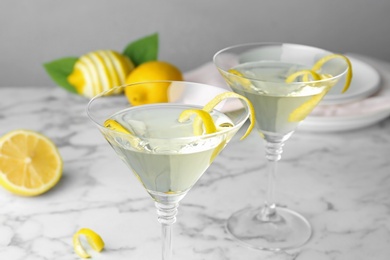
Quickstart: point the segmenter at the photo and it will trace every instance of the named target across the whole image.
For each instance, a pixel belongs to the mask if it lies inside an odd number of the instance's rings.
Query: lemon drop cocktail
[[[166,102],[139,105],[135,106],[131,105],[125,95],[113,95],[109,92],[104,92],[91,100],[87,109],[88,114],[119,157],[132,171],[148,193],[154,199],[158,215],[158,220],[162,225],[162,259],[170,260],[172,255],[171,234],[171,226],[176,220],[177,209],[180,201],[193,186],[239,129],[250,118],[251,124],[243,137],[247,136],[254,125],[254,110],[249,101],[241,95],[211,86],[202,84],[179,81],[153,81],[122,86],[122,91],[115,88],[109,91],[121,92],[131,92],[132,88],[137,91],[144,86],[152,84],[154,89],[161,87],[166,91]]]
[[[256,128],[265,142],[265,149],[268,166],[268,181],[265,202],[258,208],[245,208],[233,214],[228,220],[227,227],[230,233],[241,242],[248,246],[255,248],[274,251],[298,247],[306,243],[311,236],[312,232],[309,222],[301,215],[286,207],[278,206],[274,199],[277,162],[281,159],[284,144],[300,124],[319,103],[326,94],[339,82],[344,85],[342,92],[348,91],[352,76],[352,66],[347,57],[318,48],[297,44],[275,43],[252,43],[228,47],[214,54],[214,63],[225,80],[234,91],[248,98],[254,106],[256,118]]]

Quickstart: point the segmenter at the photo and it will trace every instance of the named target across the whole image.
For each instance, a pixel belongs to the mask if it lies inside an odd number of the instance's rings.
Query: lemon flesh
[[[62,175],[63,162],[56,146],[50,139],[39,133],[27,130],[15,130],[7,134],[0,138],[0,185],[9,191],[15,194],[25,196],[35,196],[43,193],[55,186],[60,179]]]

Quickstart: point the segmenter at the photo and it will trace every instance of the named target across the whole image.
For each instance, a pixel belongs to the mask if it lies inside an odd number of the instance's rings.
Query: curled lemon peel
[[[291,83],[301,76],[303,81],[308,81],[309,74],[313,80],[320,80],[332,78],[333,76],[329,74],[320,74],[315,71],[320,71],[323,65],[330,60],[337,58],[341,58],[347,63],[348,67],[345,84],[342,93],[348,90],[351,82],[353,73],[352,70],[352,64],[346,56],[339,54],[332,54],[323,57],[316,62],[313,66],[311,70],[304,70],[298,71],[290,75],[285,79],[286,83]],[[331,87],[331,84],[327,84],[322,92],[318,94],[313,96],[308,100],[300,106],[293,111],[289,116],[288,120],[291,122],[299,122],[306,118],[317,104],[321,101],[323,97],[327,94]]]
[[[94,250],[100,253],[103,249],[105,244],[102,238],[97,233],[90,229],[86,228],[82,228],[73,235],[73,245],[75,253],[78,255],[82,258],[90,258],[91,256],[85,249],[81,243],[80,240],[80,236],[85,236],[86,239],[90,247]]]
[[[346,56],[339,54],[331,54],[326,56],[325,56],[320,59],[315,63],[311,69],[298,71],[288,76],[285,81],[287,83],[291,83],[295,81],[299,76],[303,76],[303,81],[308,81],[308,75],[311,75],[314,81],[331,78],[333,76],[329,74],[320,74],[316,71],[320,71],[323,65],[327,62],[333,59],[341,58],[342,59],[347,63],[348,69],[344,86],[341,93],[345,93],[349,88],[352,80],[353,74],[352,65],[350,61]]]
[[[348,89],[351,83],[353,75],[352,65],[350,61],[346,56],[339,54],[332,54],[324,57],[317,61],[312,68],[312,70],[316,71],[320,70],[323,65],[330,60],[334,59],[339,58],[343,59],[347,64],[348,65],[348,69],[346,77],[346,80],[343,88],[342,93],[345,93]]]
[[[199,109],[187,109],[182,112],[179,117],[178,121],[180,122],[184,122],[188,120],[189,120],[190,116],[194,114],[196,114],[201,119],[203,123],[205,128],[206,134],[211,134],[216,132],[217,130],[214,122],[210,114],[207,112],[203,110]],[[203,132],[203,128],[201,127],[194,127],[194,134],[197,135],[201,135]]]
[[[104,123],[104,127],[108,128],[112,130],[126,134],[132,134],[129,130],[124,127],[119,123],[113,119],[107,119]]]
[[[225,92],[220,94],[215,97],[208,103],[202,109],[209,113],[222,101],[229,98],[237,98],[243,100],[246,104],[250,114],[249,118],[250,120],[250,124],[246,132],[240,139],[241,140],[245,139],[250,133],[253,129],[255,125],[255,111],[253,106],[251,102],[245,97],[241,95],[237,94],[233,92]],[[196,122],[194,122],[194,127],[196,124]]]
[[[229,69],[228,72],[234,75],[239,77],[238,79],[236,76],[234,80],[233,78],[233,82],[237,82],[238,83],[243,87],[246,89],[250,89],[251,83],[251,81],[250,80],[246,78],[244,74],[235,69]]]
[[[285,82],[287,83],[291,83],[295,81],[298,77],[303,76],[305,81],[308,81],[308,77],[306,76],[310,75],[311,76],[313,80],[318,81],[316,80],[321,80],[321,76],[319,74],[312,70],[301,70],[294,73],[293,73],[286,78]]]

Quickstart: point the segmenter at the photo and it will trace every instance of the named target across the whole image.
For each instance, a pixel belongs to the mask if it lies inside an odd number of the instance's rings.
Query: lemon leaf
[[[135,66],[137,66],[145,62],[150,61],[157,60],[158,58],[158,34],[156,33],[139,39],[127,45],[123,53],[126,56],[133,62]]]
[[[78,59],[77,57],[65,57],[67,58],[62,58],[49,62],[43,64],[44,67],[46,71],[53,81],[61,87],[72,93],[77,93],[76,89],[68,82],[67,77],[72,73],[73,69],[74,66]]]

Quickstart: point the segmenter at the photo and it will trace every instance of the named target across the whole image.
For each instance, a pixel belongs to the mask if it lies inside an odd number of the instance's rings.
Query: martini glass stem
[[[276,178],[278,161],[281,159],[281,155],[283,151],[284,141],[266,141],[266,148],[265,146],[267,163],[268,173],[268,183],[266,197],[265,201],[264,206],[261,213],[261,220],[268,221],[275,217],[276,211],[275,196]]]
[[[178,203],[165,204],[157,202],[155,204],[157,211],[158,217],[158,221],[161,223],[162,227],[162,260],[171,260],[172,258],[172,224],[176,222],[176,217],[177,213]]]

